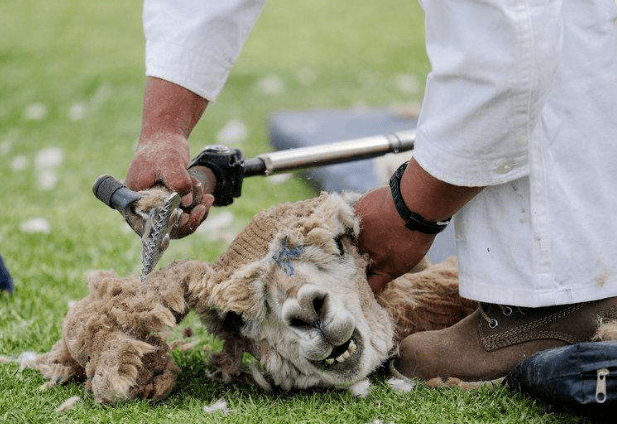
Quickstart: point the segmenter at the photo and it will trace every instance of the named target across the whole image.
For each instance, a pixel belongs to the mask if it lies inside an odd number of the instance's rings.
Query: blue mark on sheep
[[[272,256],[272,260],[279,266],[280,266],[285,273],[290,276],[295,276],[295,269],[292,260],[297,259],[300,255],[303,249],[299,246],[293,248],[283,245],[279,251]]]

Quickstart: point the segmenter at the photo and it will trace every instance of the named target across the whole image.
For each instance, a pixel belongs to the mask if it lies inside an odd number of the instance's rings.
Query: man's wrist
[[[395,171],[390,180],[389,184],[391,193],[395,208],[400,217],[405,223],[405,227],[412,231],[418,231],[425,234],[437,234],[445,229],[451,218],[440,221],[429,221],[425,219],[418,213],[410,210],[407,206],[402,196],[400,186],[402,177],[404,172],[407,167],[407,162],[405,162]]]
[[[409,162],[401,178],[400,186],[401,196],[409,210],[413,211],[422,216],[425,220],[438,222],[448,219],[455,214],[470,200],[484,188],[480,187],[457,186],[440,180],[434,177],[425,170],[412,158]]]

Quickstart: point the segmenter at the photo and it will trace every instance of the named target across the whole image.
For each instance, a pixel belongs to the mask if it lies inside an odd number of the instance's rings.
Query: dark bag
[[[0,255],[0,290],[5,290],[9,292],[12,292],[14,288],[13,281],[9,272],[5,265],[3,260]]]
[[[588,407],[599,404],[615,406],[617,399],[617,340],[608,342],[589,342],[575,344],[559,348],[542,351],[524,360],[506,377],[505,382],[509,387],[540,399],[550,404],[571,407]]]

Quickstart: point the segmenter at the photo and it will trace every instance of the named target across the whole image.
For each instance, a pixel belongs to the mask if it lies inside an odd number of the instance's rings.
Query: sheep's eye
[[[335,239],[335,240],[337,247],[339,251],[339,255],[341,255],[342,256],[345,252],[344,247],[342,241],[342,237],[344,236],[340,236]]]

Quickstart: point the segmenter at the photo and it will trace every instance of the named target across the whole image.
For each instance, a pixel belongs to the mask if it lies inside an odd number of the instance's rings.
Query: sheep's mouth
[[[318,361],[313,361],[313,364],[326,371],[340,371],[352,367],[359,362],[359,358],[361,357],[362,345],[360,335],[355,331],[351,338],[346,342],[335,347],[329,356],[322,360]]]

